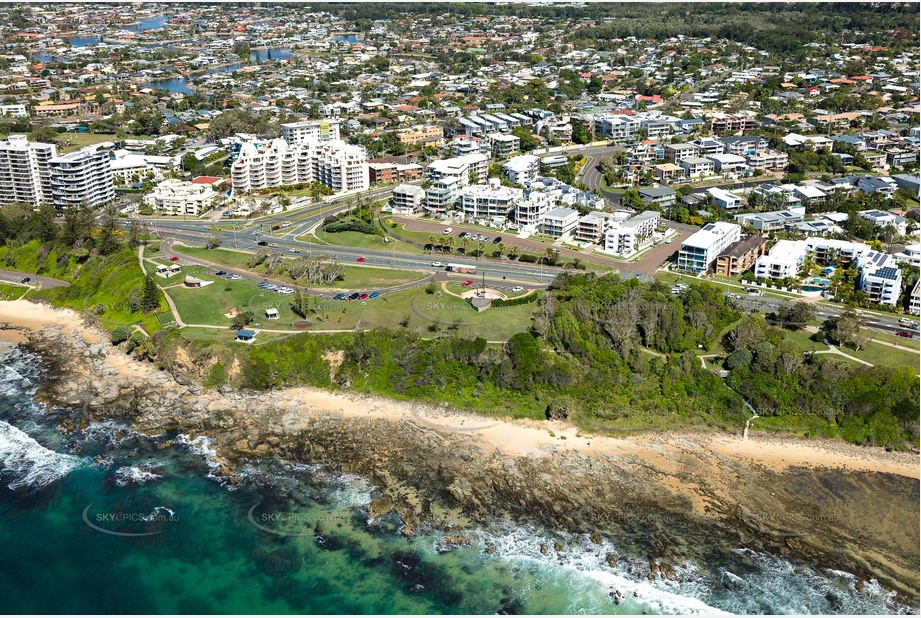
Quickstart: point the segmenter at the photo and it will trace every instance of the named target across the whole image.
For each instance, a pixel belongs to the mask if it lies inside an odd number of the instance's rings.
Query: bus
[[[453,264],[450,263],[446,265],[446,270],[449,272],[454,272],[464,274],[475,274],[476,266],[471,265]]]

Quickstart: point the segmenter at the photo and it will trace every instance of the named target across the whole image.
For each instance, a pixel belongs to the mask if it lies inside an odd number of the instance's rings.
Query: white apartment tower
[[[115,199],[113,173],[108,150],[95,151],[84,149],[69,154],[49,159],[51,193],[54,205],[58,210],[83,205],[95,207],[111,202]]]
[[[49,163],[57,154],[55,145],[37,142],[29,142],[24,135],[11,135],[7,141],[0,141],[0,204],[15,203],[27,203],[33,205],[44,203],[52,203],[53,199],[51,188],[51,173]]]
[[[366,150],[362,147],[350,145],[340,141],[331,141],[323,143],[307,143],[292,145],[282,139],[276,139],[264,147],[251,142],[243,145],[237,159],[230,168],[234,193],[257,191],[267,188],[305,183],[316,181],[331,188],[336,192],[347,192],[365,190],[369,185]]]
[[[281,125],[281,136],[290,144],[314,144],[340,140],[340,128],[338,119],[326,119],[324,120],[313,120],[291,123],[285,123]]]

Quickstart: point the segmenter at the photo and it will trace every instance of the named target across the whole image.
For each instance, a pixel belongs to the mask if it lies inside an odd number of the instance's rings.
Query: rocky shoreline
[[[407,405],[401,418],[376,413],[376,399],[335,393],[306,406],[303,394],[284,391],[261,393],[205,390],[177,366],[170,374],[130,359],[98,337],[93,343],[78,332],[51,326],[26,332],[28,347],[42,356],[46,369],[40,396],[51,404],[76,408],[76,414],[61,430],[65,432],[91,421],[117,417],[145,433],[179,432],[211,438],[220,477],[233,484],[237,465],[271,456],[366,476],[378,487],[369,509],[370,520],[394,511],[402,518],[404,536],[445,530],[444,552],[470,542],[464,531],[475,523],[498,518],[586,535],[597,545],[608,539],[621,550],[607,556],[612,565],[647,557],[632,569],[641,578],[679,579],[674,566],[689,561],[711,564],[734,554],[739,547],[779,556],[804,567],[840,569],[895,590],[907,605],[918,605],[918,479],[895,474],[830,468],[791,467],[781,471],[711,449],[710,437],[669,435],[637,439],[636,449],[545,448],[538,454],[509,453],[501,438],[436,420],[449,411]],[[562,554],[570,549],[561,541],[540,552]],[[352,400],[351,413],[335,406],[335,398]],[[485,425],[483,417],[469,416],[470,425]],[[868,519],[884,505],[886,512]]]

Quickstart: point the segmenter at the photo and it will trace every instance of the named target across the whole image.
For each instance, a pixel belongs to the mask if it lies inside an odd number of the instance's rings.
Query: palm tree
[[[521,249],[516,245],[514,245],[509,249],[508,254],[510,259],[517,259],[521,254]]]
[[[467,252],[470,242],[469,238],[466,237],[460,240],[464,250],[464,254],[467,255]]]
[[[453,251],[456,241],[455,237],[450,236],[445,239],[445,241],[442,246],[447,246],[449,253]]]
[[[506,245],[503,243],[499,243],[497,247],[497,255],[500,259],[501,258],[506,249]]]
[[[436,245],[439,241],[438,237],[434,234],[429,236],[428,243],[432,251],[434,252]]]

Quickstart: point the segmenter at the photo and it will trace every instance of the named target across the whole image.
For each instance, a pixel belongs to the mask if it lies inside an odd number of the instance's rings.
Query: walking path
[[[850,355],[844,352],[834,346],[830,345],[828,350],[815,352],[815,354],[836,354],[853,361],[862,364],[872,367],[874,366],[873,364],[860,359],[856,357]]]

